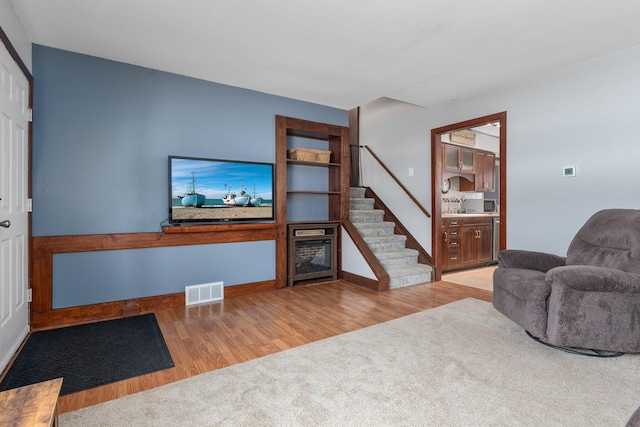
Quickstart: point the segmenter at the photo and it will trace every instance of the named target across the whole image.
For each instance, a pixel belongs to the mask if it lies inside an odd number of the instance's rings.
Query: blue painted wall
[[[34,207],[32,228],[33,236],[129,233],[158,231],[162,222],[167,218],[168,193],[167,156],[176,155],[268,162],[275,162],[275,116],[280,115],[345,126],[349,124],[347,111],[200,80],[46,47],[33,45],[34,102],[32,194]],[[78,291],[87,294],[86,303],[116,300],[133,281],[141,279],[127,269],[117,267],[131,251],[114,251],[93,254],[66,254],[54,258],[54,292],[58,306],[68,306]],[[206,251],[211,262],[237,272],[236,284],[275,279],[275,251],[273,242],[262,243],[238,243],[244,259],[228,260],[223,256],[232,244],[207,245]],[[138,297],[183,291],[185,284],[195,284],[204,279],[200,271],[194,271],[194,277],[185,277],[182,284],[169,277],[153,278],[157,285],[140,287]],[[81,264],[86,271],[101,271],[103,265],[113,265],[110,283],[93,287],[88,277],[73,273]],[[191,265],[192,254],[182,248],[163,249],[176,265]],[[144,261],[149,272],[159,267],[167,259],[154,249],[145,249]],[[251,260],[254,269],[265,274],[243,273],[247,260]],[[221,278],[207,276],[205,281],[217,281]],[[113,292],[104,292],[105,285],[113,288]]]
[[[275,241],[258,241],[254,242],[123,250],[112,251],[54,254],[53,282],[60,285],[53,288],[53,309],[91,304],[97,301],[127,300],[141,296],[156,295],[183,292],[184,286],[222,281],[225,287],[275,278]]]

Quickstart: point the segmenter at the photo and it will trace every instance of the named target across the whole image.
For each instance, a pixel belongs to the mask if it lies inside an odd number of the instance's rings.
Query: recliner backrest
[[[573,239],[568,249],[567,256],[567,265],[586,265],[606,267],[640,274],[640,210],[626,209],[609,209],[598,212],[589,218]]]

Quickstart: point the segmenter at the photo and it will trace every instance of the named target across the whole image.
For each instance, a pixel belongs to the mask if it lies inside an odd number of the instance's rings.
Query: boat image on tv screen
[[[169,182],[170,190],[169,223],[190,223],[244,221],[274,221],[273,191],[274,187],[274,164],[254,162],[186,157],[169,156]]]

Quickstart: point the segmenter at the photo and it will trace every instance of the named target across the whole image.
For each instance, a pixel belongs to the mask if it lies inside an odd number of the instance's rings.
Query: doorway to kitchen
[[[506,247],[506,169],[506,144],[507,112],[501,112],[437,128],[431,130],[432,186],[432,221],[434,280],[441,280],[443,271],[448,272],[486,266],[495,262],[495,254]],[[477,136],[490,128],[495,130],[494,139],[498,138],[497,149],[490,149],[476,144]],[[495,200],[494,212],[490,212],[492,200]],[[454,186],[452,197],[445,197]],[[499,166],[493,170],[493,163]]]

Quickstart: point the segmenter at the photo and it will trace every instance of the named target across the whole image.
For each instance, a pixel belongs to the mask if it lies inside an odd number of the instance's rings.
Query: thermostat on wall
[[[563,177],[575,177],[576,175],[576,167],[574,166],[566,166],[564,167],[563,168]]]

